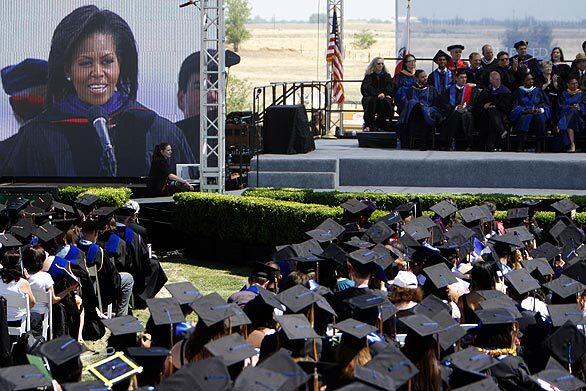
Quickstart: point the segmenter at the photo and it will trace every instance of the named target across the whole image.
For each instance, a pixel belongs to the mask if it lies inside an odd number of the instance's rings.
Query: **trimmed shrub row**
[[[57,198],[62,202],[70,204],[73,204],[78,197],[84,194],[91,194],[98,197],[98,206],[115,206],[119,207],[124,205],[130,198],[131,194],[131,189],[124,187],[93,187],[71,186],[68,186],[57,189]]]
[[[494,203],[498,210],[505,211],[516,206],[520,200],[529,198],[536,199],[547,199],[570,198],[581,207],[586,207],[586,196],[550,195],[541,195],[523,196],[508,194],[453,194],[449,193],[429,194],[370,193],[366,192],[355,193],[332,191],[316,191],[308,189],[297,189],[255,188],[246,190],[243,195],[247,196],[271,198],[276,200],[336,206],[351,198],[368,198],[375,202],[378,208],[384,210],[393,210],[400,205],[412,201],[418,201],[424,210],[445,199],[452,199],[461,209],[480,204],[487,200]]]

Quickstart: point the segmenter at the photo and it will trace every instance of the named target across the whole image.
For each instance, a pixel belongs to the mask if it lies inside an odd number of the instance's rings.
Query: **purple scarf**
[[[73,93],[68,94],[58,103],[59,111],[63,113],[82,118],[87,118],[93,106],[91,104],[81,101],[77,95]],[[101,108],[105,110],[109,116],[116,112],[128,103],[129,99],[127,96],[117,92],[115,92],[108,102],[102,105]]]

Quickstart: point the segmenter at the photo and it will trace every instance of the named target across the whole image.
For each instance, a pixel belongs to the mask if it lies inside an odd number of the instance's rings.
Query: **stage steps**
[[[273,158],[262,156],[259,160],[258,167],[256,158],[251,161],[251,170],[248,175],[248,183],[249,187],[288,187],[321,189],[335,189],[338,185],[338,160],[333,158],[317,159],[303,159],[302,165],[298,159],[283,159],[286,155]],[[259,166],[260,170],[256,171]]]

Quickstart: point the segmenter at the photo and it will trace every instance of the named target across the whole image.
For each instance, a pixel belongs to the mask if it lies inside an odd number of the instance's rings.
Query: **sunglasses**
[[[384,65],[384,63],[378,63],[375,65]]]

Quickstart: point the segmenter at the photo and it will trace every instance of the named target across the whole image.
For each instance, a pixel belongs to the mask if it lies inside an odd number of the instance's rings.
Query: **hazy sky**
[[[567,19],[586,18],[586,0],[489,0],[469,0],[465,2],[461,0],[412,0],[413,6],[413,15],[421,17],[428,17],[447,18],[456,16],[476,18],[487,16],[502,18],[506,15],[520,17],[527,15],[538,18],[557,19]],[[326,0],[249,0],[252,7],[252,15],[259,15],[264,18],[287,19],[305,19],[313,13],[324,12]],[[391,19],[394,15],[394,0],[345,0],[345,8],[346,18],[374,18]],[[407,0],[400,0],[403,4]],[[466,7],[461,6],[466,3]]]

